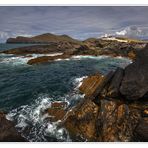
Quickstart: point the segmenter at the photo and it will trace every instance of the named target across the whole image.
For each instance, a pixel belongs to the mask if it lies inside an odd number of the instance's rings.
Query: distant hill
[[[64,42],[79,43],[81,42],[77,40],[72,38],[67,35],[55,35],[50,33],[46,33],[46,34],[39,35],[32,37],[27,37],[19,36],[15,38],[8,38],[6,42],[7,43],[51,43]]]

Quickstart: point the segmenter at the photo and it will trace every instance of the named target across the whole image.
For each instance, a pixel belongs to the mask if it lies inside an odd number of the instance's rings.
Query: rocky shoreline
[[[144,48],[147,42],[143,41],[137,41],[127,39],[123,39],[111,40],[113,38],[98,38],[100,39],[91,38],[84,41],[79,41],[67,36],[58,36],[51,34],[42,34],[44,35],[36,36],[31,38],[27,38],[19,37],[12,39],[11,38],[7,40],[7,43],[40,43],[40,45],[35,45],[28,47],[22,47],[3,51],[0,53],[11,54],[19,55],[36,54],[40,54],[59,53],[63,52],[62,53],[64,54],[59,57],[55,56],[56,57],[43,56],[43,57],[31,59],[28,63],[30,65],[42,63],[49,62],[56,60],[58,58],[63,59],[68,58],[72,56],[83,55],[94,55],[92,56],[106,55],[110,56],[115,57],[119,56],[129,58],[133,60],[135,59],[138,51]],[[33,40],[34,42],[31,41]]]
[[[148,87],[148,74],[147,76],[148,71],[147,67],[148,61],[148,46],[144,47],[146,48],[139,52],[135,61],[124,69],[118,68],[115,72],[111,72],[105,76],[100,74],[90,76],[84,79],[82,84],[80,87],[80,92],[85,94],[84,98],[76,107],[69,111],[65,112],[64,107],[58,106],[60,107],[56,109],[52,108],[47,111],[49,115],[54,115],[56,120],[61,120],[61,115],[54,113],[59,111],[62,115],[62,125],[68,130],[70,137],[76,141],[83,141],[106,142],[148,142],[148,103],[147,99]],[[63,113],[61,112],[63,109]]]
[[[106,40],[98,39],[88,39],[88,40],[81,42],[82,43],[65,41],[53,43],[49,45],[37,45],[29,47],[25,47],[3,51],[2,53],[11,54],[15,54],[22,55],[30,53],[44,53],[63,52],[63,55],[59,55],[51,57],[49,56],[45,56],[32,59],[27,63],[31,65],[48,62],[51,62],[58,59],[62,59],[69,58],[75,55],[92,55],[96,56],[101,55],[107,55],[115,57],[118,56],[127,57],[133,60],[133,63],[127,66],[125,69],[119,68],[118,67],[116,71],[112,71],[105,75],[98,74],[90,76],[84,79],[82,84],[79,89],[82,94],[85,94],[85,97],[73,108],[69,109],[66,102],[54,102],[50,108],[46,109],[44,113],[48,113],[49,117],[48,118],[49,122],[55,122],[59,120],[61,121],[61,124],[58,126],[65,127],[73,141],[80,141],[103,142],[148,142],[148,99],[147,101],[148,93],[148,45],[144,42],[123,42]],[[19,135],[14,127],[14,124],[10,121],[8,121],[3,113],[0,113],[0,126],[3,128],[0,128],[0,141],[25,141],[25,139]]]

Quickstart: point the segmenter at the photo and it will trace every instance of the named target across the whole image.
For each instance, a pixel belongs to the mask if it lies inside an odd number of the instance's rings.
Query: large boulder
[[[27,142],[27,140],[21,136],[21,134],[17,132],[16,128],[15,127],[14,123],[6,119],[6,117],[4,113],[2,112],[0,112],[0,142]]]
[[[100,88],[100,86],[103,82],[105,78],[104,76],[98,73],[98,74],[91,76],[88,77],[84,79],[82,84],[79,89],[80,91],[81,92],[85,94],[85,96],[93,96],[96,90],[96,88],[97,90],[99,86]]]
[[[120,95],[119,92],[121,82],[123,78],[124,72],[125,71],[121,68],[117,68],[117,70],[116,70],[112,79],[107,90],[107,97],[115,98],[119,96]]]
[[[80,92],[84,93],[86,97],[94,99],[100,94],[105,86],[109,83],[112,78],[114,74],[114,72],[110,71],[112,72],[110,72],[106,75],[104,76],[98,73],[98,74],[85,78],[82,84],[79,89],[80,91]]]
[[[125,72],[121,85],[120,90],[121,94],[125,96],[127,99],[132,100],[136,100],[143,97],[148,91],[148,44],[144,49],[138,52],[136,60],[131,64],[125,68]]]

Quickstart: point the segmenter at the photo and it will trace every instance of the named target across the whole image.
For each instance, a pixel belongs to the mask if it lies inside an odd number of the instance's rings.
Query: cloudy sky
[[[99,37],[105,34],[111,34],[123,36],[139,38],[140,37],[144,38],[148,36],[148,7],[114,7],[109,6],[83,7],[61,6],[55,7],[51,6],[47,7],[41,7],[34,6],[22,7],[8,7],[0,6],[0,42],[4,42],[8,37],[14,37],[19,35],[26,36],[31,36],[49,32],[57,34],[66,34],[79,39],[85,39],[91,37]]]

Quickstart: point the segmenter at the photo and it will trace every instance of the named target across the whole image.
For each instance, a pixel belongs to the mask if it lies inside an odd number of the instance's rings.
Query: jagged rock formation
[[[142,49],[138,54],[138,58],[130,65],[126,69],[117,68],[117,70],[106,75],[97,74],[93,76],[89,76],[85,78],[80,88],[80,92],[85,94],[84,99],[75,107],[66,113],[65,112],[61,120],[61,116],[57,115],[62,122],[62,126],[66,128],[69,134],[73,141],[88,141],[109,142],[113,142],[148,141],[148,101],[146,95],[148,91],[147,89],[148,83],[147,84],[148,72],[147,63],[148,49],[147,45],[146,48]]]
[[[27,140],[21,136],[21,134],[17,132],[17,129],[16,131],[14,123],[6,119],[6,117],[4,113],[2,112],[0,112],[0,142],[27,142]]]
[[[148,91],[148,44],[143,51],[142,49],[137,56],[137,57],[134,63],[131,64],[125,68],[125,75],[122,82],[120,90],[121,93],[126,96],[126,98],[130,100],[142,98]]]
[[[91,38],[89,39],[88,39],[84,41],[85,45],[87,45],[90,49],[95,50],[97,55],[102,55],[119,56],[128,57],[132,59],[135,59],[135,57],[137,53],[137,51],[143,48],[146,44],[146,42],[138,41],[130,42],[132,41],[123,42],[116,40],[109,40],[104,38],[100,39]]]

